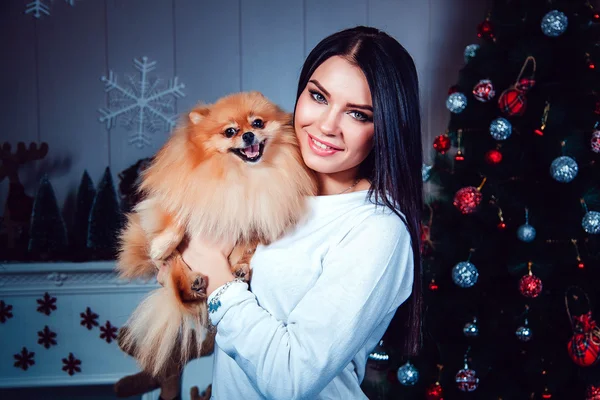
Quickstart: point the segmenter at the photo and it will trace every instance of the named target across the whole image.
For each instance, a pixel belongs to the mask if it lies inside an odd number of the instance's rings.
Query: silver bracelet
[[[221,286],[221,287],[217,292],[212,298],[208,304],[208,309],[209,313],[213,314],[214,313],[218,310],[221,305],[220,298],[221,296],[228,287],[235,282],[243,282],[245,281],[241,278],[234,278],[234,280],[228,282]]]

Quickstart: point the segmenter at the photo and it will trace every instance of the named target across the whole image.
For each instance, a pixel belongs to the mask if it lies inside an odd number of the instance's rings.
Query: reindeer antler
[[[38,160],[44,158],[48,152],[48,145],[44,142],[38,147],[37,143],[31,142],[28,149],[24,143],[20,141],[17,145],[17,149],[14,155],[11,151],[11,146],[9,142],[4,142],[0,151],[0,159],[3,163],[0,167],[0,182],[6,177],[8,177],[11,183],[19,182],[17,171],[20,165],[24,164],[30,161]]]

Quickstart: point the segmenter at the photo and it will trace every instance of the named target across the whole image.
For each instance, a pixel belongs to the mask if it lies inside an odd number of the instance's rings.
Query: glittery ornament
[[[587,388],[585,396],[585,400],[600,400],[600,386],[589,385]]]
[[[522,295],[526,297],[532,298],[536,298],[542,291],[543,286],[541,279],[531,273],[531,269],[528,274],[522,277],[519,282],[519,290]]]
[[[464,52],[464,57],[465,63],[467,63],[476,56],[478,49],[479,51],[480,46],[477,44],[471,44],[467,46],[466,45]]]
[[[531,56],[528,56],[525,61],[517,78],[515,83],[502,92],[498,100],[498,106],[502,112],[510,116],[516,116],[523,115],[526,109],[527,102],[526,99],[526,93],[534,86],[535,82],[534,78],[536,67],[535,57]],[[522,77],[530,61],[532,63],[533,71],[529,77]]]
[[[367,358],[379,366],[387,366],[389,360],[389,356],[384,347],[384,341],[380,340],[378,344],[369,355]]]
[[[423,182],[427,182],[429,179],[431,175],[431,171],[433,167],[424,163],[422,165],[422,180]]]
[[[458,389],[464,392],[471,392],[477,389],[479,382],[479,378],[476,377],[476,372],[468,367],[468,364],[465,362],[464,368],[458,371],[455,378],[455,381],[457,384]]]
[[[434,149],[440,153],[440,154],[444,154],[450,149],[451,145],[451,141],[448,135],[447,134],[444,134],[437,136],[434,141],[433,144]]]
[[[510,122],[506,119],[501,117],[492,121],[490,125],[490,133],[493,138],[497,140],[506,140],[512,133],[512,126]]]
[[[439,382],[436,382],[428,387],[426,390],[425,395],[425,399],[428,400],[443,400],[443,389]]]
[[[412,386],[416,384],[419,378],[419,373],[417,369],[409,361],[400,367],[397,372],[397,376],[398,380],[402,385],[407,386]]]
[[[492,83],[490,79],[485,79],[479,81],[475,86],[473,90],[473,94],[476,99],[482,102],[486,102],[492,99],[495,95],[495,91]]]
[[[477,323],[477,319],[475,318],[474,317],[473,321],[468,322],[464,325],[463,330],[464,335],[468,337],[477,337],[479,334],[479,329]]]
[[[553,160],[550,169],[550,173],[552,177],[557,181],[562,183],[566,183],[570,182],[577,176],[578,170],[578,165],[576,161],[572,158],[567,156],[560,156]]]
[[[567,16],[563,13],[557,10],[553,10],[544,15],[541,22],[541,28],[544,34],[549,37],[557,37],[561,35],[566,31],[568,24],[568,20]]]
[[[522,241],[528,243],[534,240],[536,236],[536,229],[532,226],[529,223],[529,216],[527,208],[526,211],[526,222],[518,228],[517,233],[518,238]]]
[[[446,104],[447,109],[453,113],[457,114],[462,112],[466,108],[467,104],[467,98],[463,93],[459,92],[455,92],[448,96]]]
[[[485,155],[485,159],[488,164],[495,165],[499,164],[502,160],[503,156],[501,152],[499,150],[493,149],[488,151]]]
[[[482,195],[479,189],[473,186],[468,186],[470,187],[465,187],[458,190],[454,197],[453,203],[455,207],[457,207],[462,214],[470,214],[474,212],[480,204],[482,199]]]
[[[584,216],[582,220],[582,226],[585,231],[590,234],[600,234],[600,212],[596,211],[588,211]]]
[[[526,342],[530,340],[532,336],[532,334],[531,330],[528,325],[528,321],[526,318],[525,321],[524,326],[520,326],[516,331],[515,333],[518,339],[524,342]]]
[[[463,261],[465,262],[460,262],[453,267],[452,272],[452,278],[455,284],[463,288],[468,288],[473,286],[477,282],[479,274],[477,269],[473,263],[467,261]]]
[[[493,39],[494,37],[493,26],[489,19],[487,18],[477,26],[477,36],[480,38],[489,39]]]
[[[569,340],[567,344],[567,351],[570,357],[575,364],[582,367],[588,367],[596,365],[600,359],[600,330],[592,316],[591,310],[586,313],[572,317],[573,336]],[[569,316],[570,312],[567,306]],[[587,294],[584,296],[587,298]]]
[[[593,132],[591,139],[591,147],[592,151],[596,153],[600,153],[600,130],[597,130]]]

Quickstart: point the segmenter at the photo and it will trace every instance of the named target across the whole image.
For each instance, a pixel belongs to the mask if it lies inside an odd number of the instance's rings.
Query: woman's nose
[[[339,130],[339,119],[337,113],[332,108],[328,108],[327,110],[323,112],[319,121],[319,128],[323,134],[330,136],[338,134]]]

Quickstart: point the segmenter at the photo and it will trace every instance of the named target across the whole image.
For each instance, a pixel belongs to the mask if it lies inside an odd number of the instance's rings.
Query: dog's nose
[[[254,141],[254,136],[253,132],[247,132],[242,135],[242,137],[244,142],[248,144],[252,144]]]

